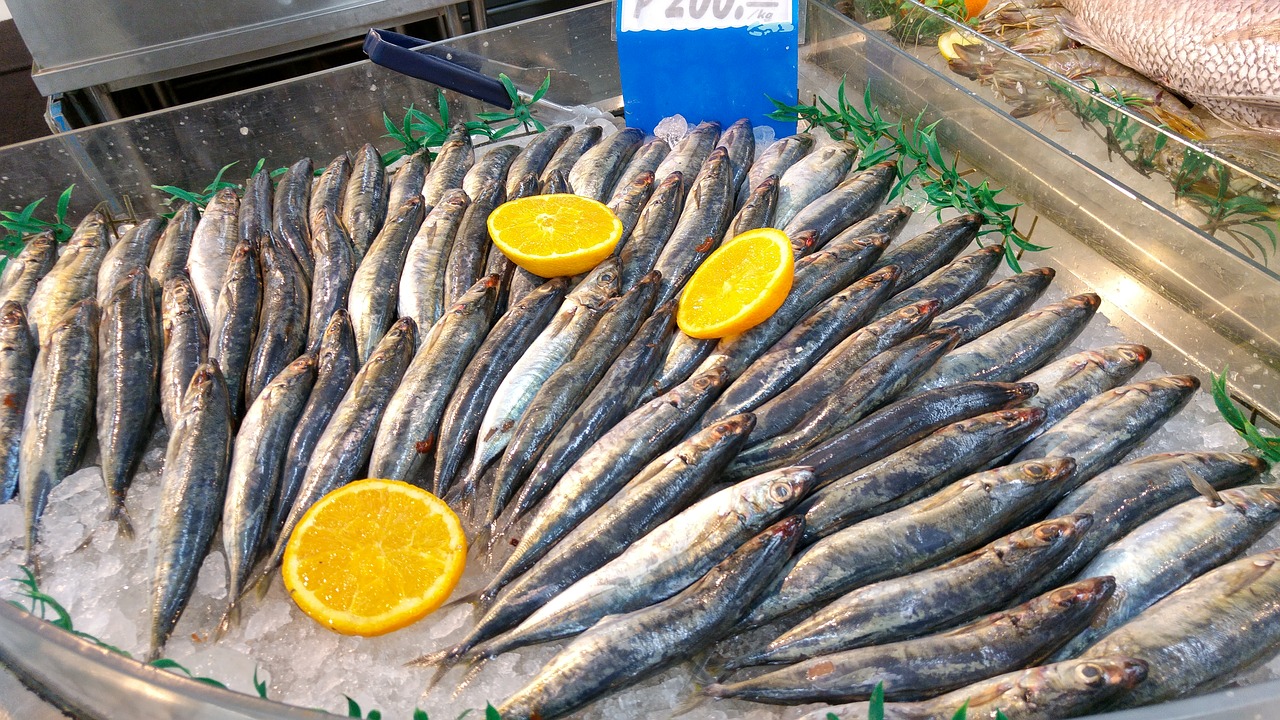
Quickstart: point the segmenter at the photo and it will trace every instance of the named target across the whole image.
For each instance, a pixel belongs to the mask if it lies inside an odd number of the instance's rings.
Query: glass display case
[[[949,73],[919,47],[905,47],[887,33],[865,29],[829,6],[809,3],[800,59],[800,98],[832,97],[843,80],[854,97],[868,84],[873,102],[897,115],[935,121],[946,151],[1021,204],[1015,226],[1049,249],[1036,255],[1036,263],[1054,267],[1066,292],[1096,291],[1105,301],[1101,312],[1131,340],[1152,346],[1166,370],[1200,375],[1230,367],[1233,393],[1273,420],[1280,410],[1280,286],[1270,254],[1265,262],[1180,215],[1155,188],[1126,173],[1128,164],[1077,152],[1052,129],[1013,117],[984,91]],[[407,106],[434,108],[436,88],[365,62],[217,99],[0,149],[0,202],[12,209],[41,197],[53,198],[73,182],[72,217],[100,205],[118,218],[161,212],[163,196],[153,185],[202,186],[219,167],[238,161],[227,177],[243,176],[260,157],[272,168],[306,155],[318,163],[372,139],[385,151],[395,145],[384,137],[383,112],[398,118]],[[0,603],[0,661],[55,705],[83,717],[282,718],[320,717],[324,714],[215,688],[121,657]],[[612,4],[598,4],[448,41],[453,57],[491,76],[504,71],[523,89],[532,90],[550,72],[551,89],[538,114],[549,123],[574,117],[578,105],[618,115],[622,102],[612,32]],[[1271,681],[1163,705],[1107,715],[1115,720],[1279,717],[1280,681]],[[480,110],[478,102],[447,92],[454,117]]]

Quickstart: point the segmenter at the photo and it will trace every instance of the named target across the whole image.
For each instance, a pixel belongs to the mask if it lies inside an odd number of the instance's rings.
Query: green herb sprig
[[[478,119],[489,124],[493,131],[490,137],[496,140],[521,127],[527,132],[534,131],[540,132],[545,130],[545,126],[531,114],[531,106],[543,98],[549,89],[551,77],[547,75],[539,87],[529,99],[525,100],[507,75],[500,73],[499,78],[507,92],[512,105],[511,112],[483,112],[476,115]],[[493,128],[497,123],[511,123],[499,128]]]
[[[17,255],[25,245],[24,237],[45,232],[51,232],[58,243],[65,243],[74,234],[74,228],[65,221],[75,184],[71,184],[61,193],[57,202],[53,221],[42,220],[33,214],[46,198],[37,199],[19,211],[0,211],[0,225],[6,232],[0,239],[0,272],[7,265],[8,259]]]
[[[980,214],[991,227],[980,234],[998,234],[1003,238],[1006,262],[1016,273],[1021,271],[1019,258],[1023,252],[1048,249],[1032,243],[1016,229],[1008,213],[1021,205],[996,200],[1002,189],[992,189],[987,180],[973,186],[958,168],[958,155],[947,163],[936,135],[938,122],[924,125],[922,115],[896,122],[885,120],[871,98],[869,85],[863,91],[864,112],[848,102],[845,90],[846,79],[841,80],[835,105],[818,96],[814,105],[790,105],[770,98],[777,109],[766,116],[784,122],[803,122],[807,129],[823,129],[834,139],[852,141],[859,149],[858,169],[863,169],[889,159],[897,160],[898,179],[888,198],[902,197],[910,189],[919,188],[940,217],[944,209]]]
[[[884,683],[879,681],[873,689],[868,702],[867,720],[884,720],[885,712]],[[967,720],[967,715],[969,702],[967,699],[952,716],[952,720]],[[996,711],[995,720],[1009,720],[998,708]],[[841,720],[835,713],[828,712],[825,720]]]
[[[1263,458],[1272,463],[1280,463],[1280,437],[1265,437],[1254,424],[1248,420],[1231,399],[1226,386],[1227,369],[1224,367],[1222,374],[1211,374],[1211,393],[1218,410],[1226,422],[1250,445],[1259,451]]]
[[[223,177],[227,170],[240,162],[234,161],[220,168],[213,181],[201,191],[191,191],[171,185],[152,185],[151,187],[171,196],[165,201],[165,205],[171,207],[176,200],[182,200],[193,204],[203,210],[219,191],[226,188],[241,188],[238,184],[223,180]]]

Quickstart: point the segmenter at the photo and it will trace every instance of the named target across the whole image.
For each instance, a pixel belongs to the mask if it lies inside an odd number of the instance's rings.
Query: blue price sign
[[[795,125],[767,120],[764,115],[774,109],[769,97],[793,104],[797,98],[797,0],[618,0],[616,17],[620,70],[628,125],[651,131],[662,118],[680,113],[691,123],[715,119],[725,126],[745,116],[754,123],[773,125],[780,134],[795,132]]]

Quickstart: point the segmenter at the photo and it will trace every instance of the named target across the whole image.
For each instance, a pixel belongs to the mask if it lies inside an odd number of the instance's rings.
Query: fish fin
[[[240,622],[240,606],[234,598],[228,605],[221,619],[214,632],[214,638],[215,642],[221,640],[232,626],[238,626]]]
[[[1250,40],[1262,40],[1272,42],[1280,42],[1280,21],[1273,21],[1248,25],[1221,34],[1203,41],[1203,45],[1218,45],[1242,42]]]
[[[1108,54],[1111,54],[1102,47],[1103,43],[1093,34],[1091,30],[1080,23],[1076,18],[1069,16],[1062,16],[1057,19],[1059,27],[1067,37],[1079,43]]]
[[[1216,507],[1223,505],[1224,501],[1218,491],[1202,476],[1189,468],[1186,471],[1192,486],[1195,490],[1209,500],[1211,506]]]
[[[472,548],[484,548],[483,552],[487,554],[491,548],[494,540],[492,533],[493,525],[489,524],[482,527],[477,531],[472,542]]]
[[[480,602],[483,589],[472,592],[450,601],[441,606],[438,610],[442,611],[455,606],[463,604],[468,604],[475,605]]]
[[[706,702],[709,698],[715,696],[706,694],[707,684],[696,678],[691,681],[691,694],[682,700],[670,713],[670,717],[677,718],[689,714]]]
[[[265,596],[271,585],[272,573],[272,564],[269,558],[248,581],[245,586],[246,590],[245,595],[250,589],[254,592],[256,597],[261,598]]]

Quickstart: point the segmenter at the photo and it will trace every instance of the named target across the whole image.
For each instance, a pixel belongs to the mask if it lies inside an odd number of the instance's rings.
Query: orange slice
[[[591,269],[612,253],[621,236],[622,223],[607,206],[593,199],[570,194],[552,194],[526,197],[502,204],[489,215],[487,221],[490,236],[496,246],[515,263],[526,270],[541,277],[572,276]]]
[[[318,622],[339,633],[366,636],[383,634],[410,625],[442,605],[456,585],[465,567],[466,541],[459,519],[442,500],[421,489],[401,481],[371,479],[354,482],[328,493],[305,513],[287,542],[282,569],[284,585],[299,608]]]
[[[793,253],[790,241],[783,232],[770,228],[761,228],[740,234],[727,242],[705,259],[686,284],[677,309],[677,323],[681,330],[692,337],[703,339],[717,338],[740,333],[764,321],[780,307],[791,288],[794,270]]]

